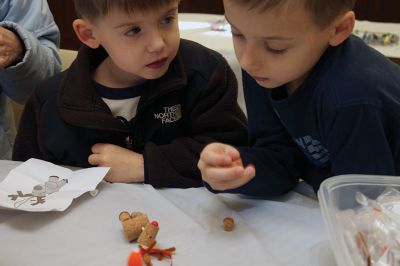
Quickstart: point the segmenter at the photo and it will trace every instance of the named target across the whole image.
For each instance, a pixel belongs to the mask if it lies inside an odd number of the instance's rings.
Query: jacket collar
[[[97,94],[94,87],[91,77],[91,72],[108,56],[104,48],[92,49],[86,46],[82,46],[78,53],[76,60],[71,65],[64,75],[61,81],[58,99],[58,107],[60,114],[66,122],[73,125],[101,129],[106,129],[111,127],[118,129],[125,130],[125,127],[118,120],[113,117],[109,108]],[[170,92],[184,87],[187,83],[187,77],[179,50],[177,55],[170,65],[165,75],[158,79],[148,81],[142,97],[144,102],[150,102]]]

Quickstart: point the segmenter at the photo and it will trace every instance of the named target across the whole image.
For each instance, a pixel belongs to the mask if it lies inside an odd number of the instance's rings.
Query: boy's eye
[[[169,16],[165,18],[161,21],[161,24],[165,25],[172,24],[174,22],[175,18],[174,16]]]
[[[232,33],[231,31],[232,37],[237,38],[241,38],[244,36],[240,33],[232,31]]]
[[[283,54],[288,50],[286,49],[276,49],[268,47],[266,47],[266,50],[274,54]]]
[[[127,36],[132,36],[137,34],[142,30],[138,27],[134,27],[130,29],[124,34]]]

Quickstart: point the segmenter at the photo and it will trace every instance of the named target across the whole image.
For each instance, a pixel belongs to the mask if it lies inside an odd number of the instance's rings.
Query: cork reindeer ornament
[[[171,247],[166,249],[160,249],[155,247],[156,243],[156,237],[159,230],[159,224],[155,221],[149,222],[147,215],[140,212],[135,212],[131,214],[125,211],[120,213],[119,218],[122,224],[126,238],[130,242],[137,240],[138,245],[140,249],[140,255],[142,256],[143,262],[146,266],[152,266],[151,255],[156,256],[158,260],[162,260],[163,258],[167,258],[171,259],[172,264],[172,256],[175,251],[175,247]],[[134,251],[130,256],[137,255]],[[134,264],[128,264],[131,266],[137,266]]]
[[[147,215],[140,212],[134,212],[131,214],[125,211],[121,212],[119,216],[119,220],[121,221],[126,238],[129,242],[132,242],[136,240],[141,235],[143,230],[149,222]]]
[[[140,247],[144,249],[148,249],[154,246],[156,237],[159,229],[158,223],[156,221],[152,221],[152,222],[147,224],[145,228],[144,226],[143,232],[140,235],[137,242]]]

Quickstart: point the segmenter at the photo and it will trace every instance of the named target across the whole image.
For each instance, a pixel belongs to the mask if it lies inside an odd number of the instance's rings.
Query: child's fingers
[[[100,157],[101,158],[99,154],[94,153],[92,154],[88,157],[88,160],[89,164],[94,165],[101,166],[101,161]]]
[[[214,183],[231,181],[235,179],[239,178],[243,175],[244,171],[243,167],[239,166],[234,166],[232,167],[205,167],[202,172],[203,180],[204,180],[208,183],[212,184]]]
[[[214,183],[212,186],[212,188],[216,190],[223,191],[231,189],[235,189],[244,185],[250,181],[253,177],[249,177],[244,175],[243,176],[237,179],[231,180],[233,181],[229,181]]]
[[[238,150],[232,147],[228,146],[228,148],[226,150],[226,154],[230,157],[232,161],[236,161],[241,159],[240,154]]]
[[[212,166],[222,166],[229,165],[232,161],[230,157],[224,154],[218,154],[211,152],[203,152],[200,156],[200,162],[201,160],[204,164]]]
[[[254,166],[255,165],[249,164],[251,165],[246,166],[244,170],[244,175],[249,181],[253,178],[254,178],[256,174],[256,170]]]
[[[249,182],[255,175],[255,169],[253,165],[250,165],[245,168],[238,167],[213,169],[209,169],[209,174],[212,174],[206,178],[202,177],[213,189],[223,191],[225,190],[237,188]]]
[[[100,153],[103,148],[105,144],[101,143],[96,143],[98,144],[94,144],[91,149],[92,152],[95,153]]]
[[[253,177],[245,176],[247,175],[243,175],[239,178],[237,178],[229,181],[225,181],[214,183],[211,187],[216,190],[223,191],[230,189],[234,189],[242,186],[250,181]]]
[[[227,145],[219,143],[213,143],[206,146],[200,155],[200,160],[204,160],[204,164],[215,166],[223,166],[230,165],[234,159],[229,155],[231,154],[235,155],[233,156],[235,157],[241,157],[239,156],[241,155],[237,156],[235,152],[229,150],[235,150],[235,149]],[[239,154],[237,151],[237,154]]]

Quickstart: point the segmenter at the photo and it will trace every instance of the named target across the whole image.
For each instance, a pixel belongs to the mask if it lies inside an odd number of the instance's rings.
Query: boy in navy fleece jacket
[[[219,143],[210,144],[203,150],[198,165],[202,172],[203,179],[213,191],[224,191],[257,196],[280,195],[292,189],[301,177],[317,191],[322,181],[331,176],[345,174],[400,175],[400,67],[387,59],[381,54],[369,47],[358,38],[352,35],[355,19],[353,8],[355,0],[302,0],[298,1],[246,0],[224,0],[226,18],[231,24],[236,55],[244,71],[244,85],[249,125],[250,147],[234,147]]]

